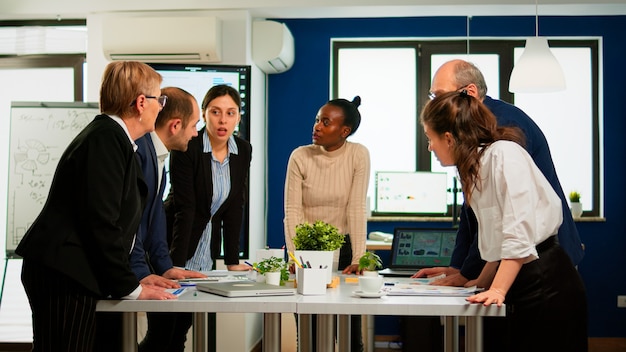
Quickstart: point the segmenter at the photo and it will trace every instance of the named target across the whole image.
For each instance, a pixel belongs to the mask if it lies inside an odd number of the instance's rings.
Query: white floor
[[[22,263],[21,259],[4,259],[0,264],[0,274],[4,275],[6,265],[6,276],[0,279],[4,279],[2,293],[0,303],[0,342],[21,343],[27,343],[32,342],[32,327],[31,312],[27,297],[23,288],[20,277]],[[138,313],[138,341],[142,340],[147,328],[145,313]]]
[[[0,303],[0,342],[32,342],[32,324],[30,307],[20,279],[22,259],[10,259],[2,262],[0,269],[4,272],[5,263],[7,266],[6,275]],[[145,312],[138,314],[138,342],[142,339],[146,329]]]
[[[4,279],[1,299],[0,304],[0,342],[32,342],[32,327],[30,307],[20,279],[22,260],[20,259],[3,260],[0,266],[3,274],[6,266],[6,275]]]

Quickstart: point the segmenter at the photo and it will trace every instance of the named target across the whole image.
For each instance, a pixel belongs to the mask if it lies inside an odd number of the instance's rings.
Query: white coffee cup
[[[359,276],[359,286],[362,292],[367,293],[376,293],[380,291],[383,285],[383,276]]]

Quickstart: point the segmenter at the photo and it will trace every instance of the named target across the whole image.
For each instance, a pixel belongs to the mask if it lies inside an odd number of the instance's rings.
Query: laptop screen
[[[455,243],[457,229],[451,228],[428,229],[418,228],[396,228],[394,231],[394,236],[392,244],[391,263],[390,267],[394,269],[418,269],[423,267],[444,266],[449,266]]]

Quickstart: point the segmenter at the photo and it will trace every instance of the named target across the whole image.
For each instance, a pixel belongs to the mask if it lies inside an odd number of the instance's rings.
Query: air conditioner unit
[[[294,50],[294,39],[291,33],[284,23],[272,21],[255,21],[252,25],[252,57],[254,62],[260,69],[269,74],[285,72],[291,68],[294,62],[295,55]]]
[[[168,62],[179,63],[215,63],[221,61],[221,24],[219,19],[214,17],[124,17],[111,16],[103,19],[103,51],[108,60],[130,60],[160,63]]]

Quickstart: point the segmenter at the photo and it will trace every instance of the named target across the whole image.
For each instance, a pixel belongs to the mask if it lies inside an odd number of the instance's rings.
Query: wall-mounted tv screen
[[[235,133],[240,137],[249,141],[249,135],[250,118],[249,114],[250,100],[250,82],[251,66],[241,65],[219,65],[197,64],[150,63],[147,63],[163,76],[163,80],[162,87],[171,86],[182,88],[192,94],[196,99],[201,108],[202,101],[206,93],[212,86],[220,84],[226,84],[231,86],[239,92],[242,99],[241,114],[241,121]],[[198,128],[204,127],[204,122],[200,120]]]
[[[201,105],[205,95],[212,86],[222,84],[230,85],[238,91],[242,99],[241,114],[241,121],[235,132],[238,137],[250,141],[250,88],[251,66],[190,64],[160,63],[147,63],[163,76],[162,87],[172,86],[181,88],[187,91],[195,97],[201,109]],[[242,228],[240,235],[240,258],[249,258],[249,204],[245,203]],[[169,179],[164,194],[164,199],[169,194]],[[198,126],[198,130],[205,126],[201,118]],[[169,162],[166,162],[166,171],[169,175]],[[223,248],[219,257],[223,259]]]

